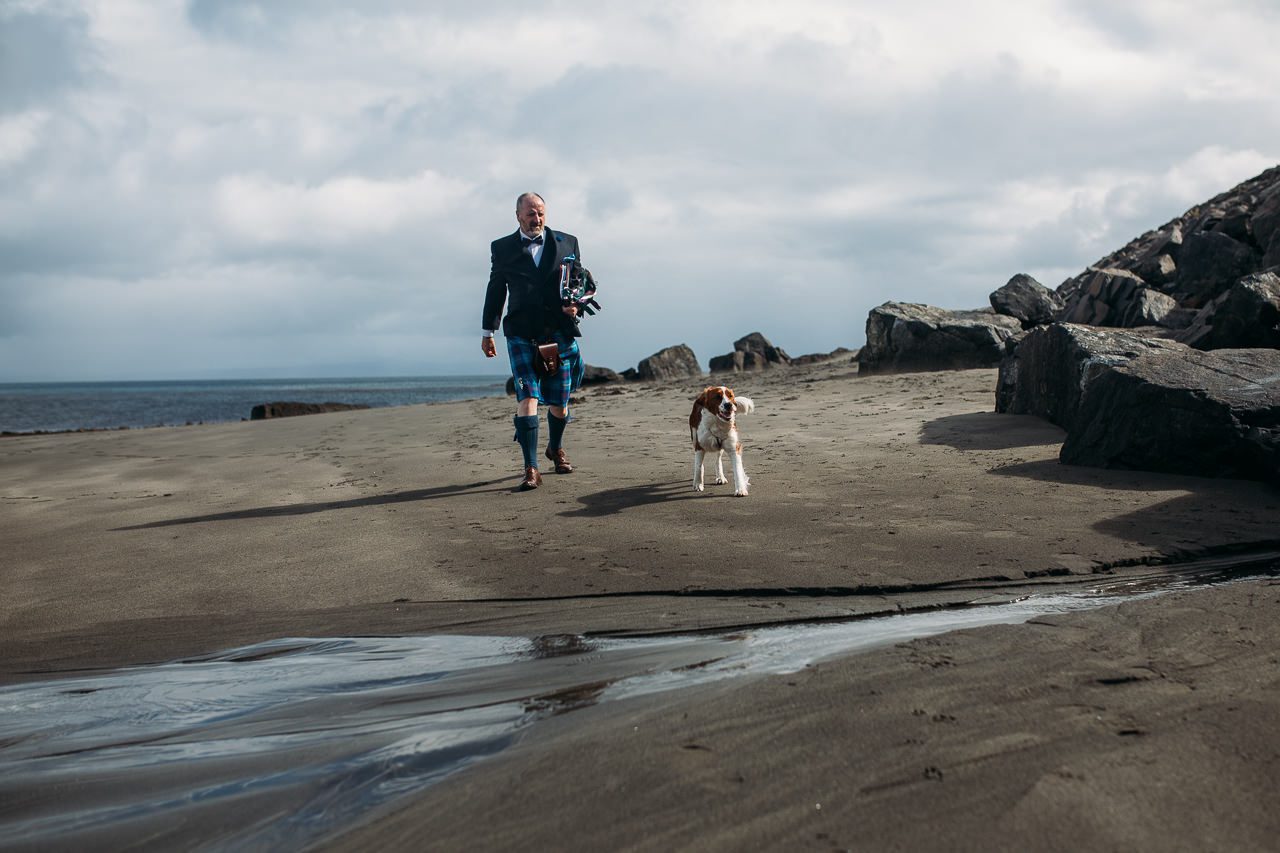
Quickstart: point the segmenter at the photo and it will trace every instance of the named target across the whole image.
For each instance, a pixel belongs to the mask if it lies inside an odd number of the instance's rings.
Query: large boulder
[[[693,351],[685,343],[666,348],[644,359],[637,365],[636,378],[645,381],[665,381],[703,375],[703,371]]]
[[[1057,294],[1029,275],[1020,273],[1015,275],[1003,286],[990,294],[989,298],[992,308],[999,314],[1012,317],[1020,321],[1024,329],[1053,322],[1064,306]]]
[[[343,411],[367,409],[371,407],[363,404],[351,404],[335,402],[311,403],[288,401],[280,401],[256,405],[251,408],[250,420],[259,420]]]
[[[1190,234],[1184,242],[1179,263],[1179,273],[1172,290],[1181,305],[1200,308],[1223,293],[1240,278],[1257,269],[1261,258],[1256,250],[1225,233],[1211,231]]]
[[[1196,348],[1204,349],[1267,347],[1280,349],[1280,276],[1272,271],[1244,277],[1230,289],[1203,308],[1196,316],[1190,327],[1179,335],[1178,339]]]
[[[1023,331],[1021,323],[1012,317],[997,314],[990,310],[952,311],[914,303],[888,302],[871,310],[866,323],[866,343],[858,353],[859,372],[864,374],[990,367],[999,364],[1004,354],[1006,342]]]
[[[1179,346],[1172,342],[1126,330],[1099,328],[1070,324],[1056,324],[1028,332],[1001,362],[997,382],[996,411],[1000,413],[1036,415],[1066,429],[1070,427],[1089,373],[1102,365],[1125,363],[1144,353],[1169,351]]]
[[[1122,330],[1057,324],[1029,332],[1001,365],[996,402],[997,412],[1037,415],[1064,428],[1067,436],[1059,456],[1062,463],[1159,471],[1208,476],[1229,476],[1280,482],[1280,349],[1227,349],[1203,352],[1181,343]]]
[[[590,365],[586,364],[584,367],[584,375],[582,381],[582,385],[591,385],[622,381],[622,377],[615,371],[609,368]]]
[[[1206,353],[1179,344],[1177,351],[1150,351],[1120,363],[1098,365],[1088,373],[1079,406],[1060,453],[1062,463],[1263,480],[1280,484],[1280,349],[1221,349]]]
[[[753,332],[735,341],[733,353],[712,357],[709,366],[711,372],[752,372],[766,369],[776,366],[785,366],[791,364],[792,360],[782,349],[774,346],[760,332]]]

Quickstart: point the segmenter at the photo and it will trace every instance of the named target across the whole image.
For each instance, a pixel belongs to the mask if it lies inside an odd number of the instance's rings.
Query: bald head
[[[527,192],[520,195],[517,200],[516,216],[521,229],[526,234],[530,236],[537,236],[542,233],[545,225],[545,203],[539,194],[532,192]]]

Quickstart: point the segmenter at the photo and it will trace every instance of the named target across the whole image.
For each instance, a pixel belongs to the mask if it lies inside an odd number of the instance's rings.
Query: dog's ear
[[[712,389],[708,388],[696,397],[694,401],[689,421],[691,430],[696,430],[700,424],[701,414],[707,400],[707,393]]]
[[[741,414],[746,414],[754,411],[754,403],[752,399],[744,396],[736,396],[734,404],[737,412]]]

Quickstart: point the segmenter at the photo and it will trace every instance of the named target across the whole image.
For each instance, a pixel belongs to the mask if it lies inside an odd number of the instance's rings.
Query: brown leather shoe
[[[555,470],[557,474],[568,474],[573,472],[573,467],[562,448],[552,451],[549,447],[545,453],[546,458],[555,463]]]
[[[542,483],[542,477],[537,467],[529,466],[524,469],[524,479],[521,485],[521,489],[526,490],[530,490],[538,488]]]

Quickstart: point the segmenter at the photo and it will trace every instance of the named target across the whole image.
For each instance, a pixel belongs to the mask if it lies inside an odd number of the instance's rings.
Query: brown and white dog
[[[705,453],[714,453],[717,471],[716,484],[727,483],[724,471],[723,459],[726,451],[731,453],[735,491],[735,496],[748,496],[749,481],[743,466],[741,444],[735,421],[736,415],[754,411],[754,402],[749,398],[737,395],[727,386],[708,387],[695,399],[689,422],[694,451],[693,470],[693,490],[704,491],[703,465]]]

